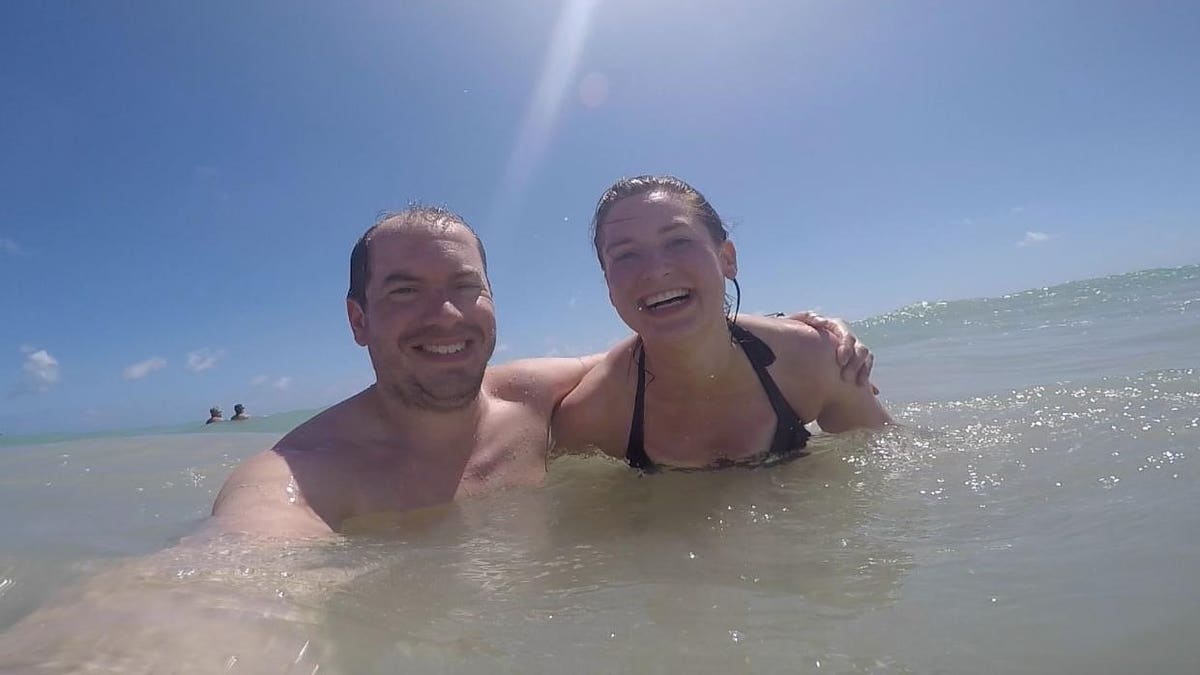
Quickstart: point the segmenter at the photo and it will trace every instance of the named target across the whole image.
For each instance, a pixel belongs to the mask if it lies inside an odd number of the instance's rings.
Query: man
[[[219,407],[215,407],[210,408],[210,415],[209,419],[205,423],[206,425],[220,422],[224,421],[223,414]]]
[[[248,419],[251,417],[246,412],[243,404],[237,403],[234,407],[234,414],[231,418],[231,421],[243,421]]]
[[[495,343],[496,322],[483,245],[462,218],[441,208],[416,207],[386,218],[363,234],[351,255],[351,282],[346,304],[349,322],[357,344],[368,348],[377,383],[325,411],[289,433],[271,449],[247,460],[234,471],[215,500],[212,525],[219,529],[288,537],[330,534],[354,517],[424,508],[500,487],[539,484],[545,475],[553,409],[603,355],[571,359],[535,359],[487,368]],[[847,366],[857,375],[860,366],[870,370],[864,347]],[[852,338],[843,332],[843,345],[853,347]],[[815,320],[828,329],[833,323]]]

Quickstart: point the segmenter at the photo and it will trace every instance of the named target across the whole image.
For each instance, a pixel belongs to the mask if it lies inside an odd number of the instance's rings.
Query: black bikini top
[[[810,434],[779,389],[767,369],[777,357],[767,344],[747,330],[731,322],[729,328],[734,341],[740,346],[750,362],[768,398],[777,418],[775,433],[769,450],[761,461],[743,462],[723,461],[714,466],[773,463],[778,460],[798,458],[809,453],[803,452]],[[638,359],[638,376],[635,402],[626,455],[629,466],[648,472],[656,470],[656,466],[646,453],[644,443],[645,372],[645,351],[640,349]]]

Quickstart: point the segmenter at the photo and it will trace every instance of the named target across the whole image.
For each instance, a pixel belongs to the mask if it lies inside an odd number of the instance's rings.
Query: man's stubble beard
[[[393,398],[409,408],[432,412],[453,412],[467,408],[479,398],[487,366],[495,347],[495,332],[488,335],[479,334],[487,354],[477,371],[465,368],[445,373],[435,378],[420,378],[410,370],[402,371],[398,379],[383,378],[377,369],[376,376],[378,385],[384,389],[389,397]]]
[[[455,373],[437,379],[443,381],[437,385],[430,386],[411,374],[406,375],[401,381],[389,383],[386,388],[390,395],[407,407],[432,412],[453,412],[467,408],[479,397],[486,368],[486,364],[476,373]]]

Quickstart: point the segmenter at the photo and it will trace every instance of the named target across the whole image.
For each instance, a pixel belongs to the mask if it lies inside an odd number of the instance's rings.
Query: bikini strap
[[[805,446],[810,434],[774,381],[767,369],[776,359],[776,355],[766,343],[746,329],[730,321],[730,330],[735,340],[743,350],[751,364],[763,388],[776,415],[777,421],[776,429],[770,450],[772,454],[790,452]]]
[[[638,351],[638,377],[633,414],[627,446],[626,458],[629,465],[634,468],[644,471],[653,471],[656,467],[647,455],[644,445],[644,416],[645,394],[645,351],[639,344]]]

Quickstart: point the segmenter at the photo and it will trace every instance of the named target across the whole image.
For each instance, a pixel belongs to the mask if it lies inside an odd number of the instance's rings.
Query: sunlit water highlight
[[[766,469],[638,476],[623,466],[592,457],[557,460],[543,489],[509,492],[361,526],[338,543],[268,547],[230,537],[157,553],[200,523],[230,467],[283,432],[259,421],[260,433],[209,433],[78,440],[4,448],[0,459],[0,629],[0,664],[13,668],[139,672],[570,672],[1059,673],[1192,672],[1200,657],[1200,585],[1191,562],[1200,559],[1200,471],[1200,266],[1085,281],[993,299],[923,304],[865,321],[858,329],[879,354],[878,380],[904,428],[816,440],[811,458]],[[18,622],[39,605],[50,629]]]

